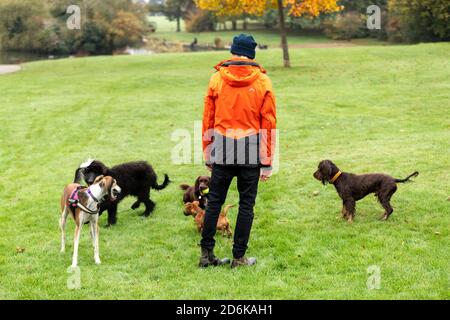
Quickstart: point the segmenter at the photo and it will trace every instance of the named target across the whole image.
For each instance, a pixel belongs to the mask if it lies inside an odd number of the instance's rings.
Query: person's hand
[[[264,167],[260,169],[260,179],[263,183],[264,182],[268,181],[272,174],[272,169],[270,168],[264,168]]]
[[[209,172],[212,172],[212,165],[210,164],[205,164],[206,167]]]

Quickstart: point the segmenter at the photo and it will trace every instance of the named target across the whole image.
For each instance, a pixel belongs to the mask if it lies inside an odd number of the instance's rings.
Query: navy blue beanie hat
[[[233,39],[233,43],[231,47],[231,53],[235,55],[244,56],[245,56],[251,59],[254,59],[256,54],[255,49],[257,45],[257,44],[254,39],[251,35],[240,34],[239,36],[235,36]]]

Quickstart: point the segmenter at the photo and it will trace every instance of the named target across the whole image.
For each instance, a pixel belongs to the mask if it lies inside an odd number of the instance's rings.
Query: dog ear
[[[108,169],[101,161],[95,160],[94,160],[89,167],[91,170],[99,174],[101,174],[105,176],[108,175]]]
[[[195,189],[196,191],[199,190],[200,178],[201,177],[197,177],[197,179],[195,181]]]
[[[339,169],[331,160],[330,162],[330,167],[331,171],[330,178],[332,178],[339,170]]]
[[[329,175],[327,175],[330,180],[332,177],[333,167],[331,162],[327,162],[328,174]]]
[[[94,185],[95,184],[101,181],[104,177],[103,175],[100,175],[96,177],[94,181]]]
[[[108,187],[109,192],[111,192],[111,190],[114,185],[114,180],[111,176],[107,176],[105,177],[106,183]]]
[[[83,168],[78,168],[75,172],[75,176],[73,182],[76,183],[80,183],[80,182],[82,178],[82,174]]]
[[[111,177],[111,183],[109,189],[111,194],[112,191],[111,190],[115,187],[119,187],[117,183],[116,179],[115,179]]]
[[[320,177],[323,184],[325,185],[331,178],[331,171],[332,171],[329,160],[322,160],[319,165],[319,169],[321,177]]]
[[[107,178],[108,192],[109,196],[112,197],[112,190],[115,185],[115,179],[114,179],[110,176],[105,177]]]

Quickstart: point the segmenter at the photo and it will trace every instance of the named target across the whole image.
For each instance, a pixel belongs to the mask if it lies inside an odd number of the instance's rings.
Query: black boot
[[[219,259],[214,255],[213,250],[209,250],[205,248],[201,248],[201,256],[200,258],[199,267],[205,268],[209,266],[218,266],[231,263],[229,258]]]
[[[256,258],[252,257],[250,258],[246,258],[245,256],[238,259],[233,259],[231,266],[231,268],[235,268],[241,266],[251,266],[255,264],[256,264]]]

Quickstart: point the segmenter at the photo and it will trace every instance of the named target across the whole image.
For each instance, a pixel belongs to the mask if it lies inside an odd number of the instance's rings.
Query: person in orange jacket
[[[256,258],[245,257],[254,215],[254,208],[259,180],[267,181],[272,173],[272,164],[275,144],[276,114],[275,98],[271,82],[265,71],[254,59],[257,44],[252,36],[242,34],[234,37],[231,49],[232,57],[215,65],[216,73],[211,76],[204,104],[203,125],[203,149],[206,166],[212,172],[203,229],[202,233],[200,267],[215,265],[230,264],[230,259],[217,259],[213,251],[215,243],[216,224],[222,207],[225,201],[232,178],[237,177],[237,184],[239,195],[239,210],[234,235],[232,267],[256,264]]]

